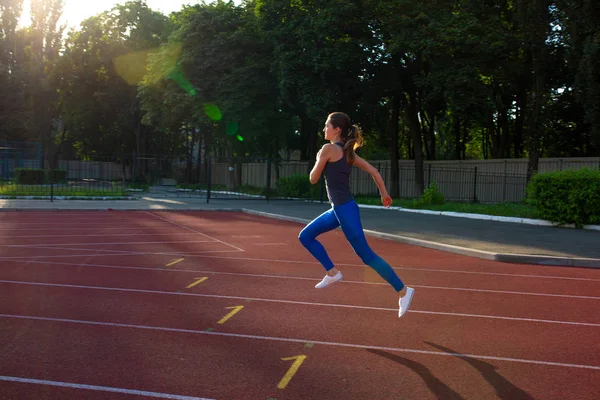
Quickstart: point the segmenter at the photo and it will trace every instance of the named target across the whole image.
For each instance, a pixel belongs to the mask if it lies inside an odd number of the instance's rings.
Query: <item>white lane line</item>
[[[244,252],[245,250],[233,245],[220,240],[188,227],[179,224],[171,221],[167,219],[154,214],[154,213],[148,211],[144,211],[144,213],[145,213],[173,225],[181,228],[209,238],[226,245],[236,249],[241,252]]]
[[[552,297],[582,299],[600,300],[600,297],[546,293],[506,291],[483,289],[445,287],[410,284],[414,287],[429,289],[467,291],[490,293],[539,296],[544,297]],[[302,277],[298,277],[283,275],[244,273],[231,273],[219,271],[198,270],[184,269],[165,269],[166,271],[173,272],[196,273],[206,273],[226,275],[265,278],[300,280],[318,281],[320,279]],[[56,262],[37,260],[28,260],[33,264],[54,264],[64,266],[74,266],[79,267],[84,266],[98,268],[127,269],[156,271],[164,269],[160,268],[155,268],[131,266],[120,266],[97,264],[78,263]],[[348,284],[381,285],[388,285],[386,282],[355,281],[346,279],[341,283]],[[5,260],[8,262],[19,262],[19,260]],[[93,256],[104,256],[96,254]],[[168,254],[172,256],[178,254]]]
[[[474,271],[452,270],[435,269],[425,268],[394,267],[395,270],[409,270],[423,272],[461,273],[466,274],[472,274],[496,276],[517,277],[529,278],[550,279],[568,280],[600,282],[600,279],[586,278],[538,275],[518,274],[501,273],[481,272]],[[320,265],[318,262],[312,261],[281,259],[252,258],[248,257],[230,257],[206,255],[198,255],[195,257],[232,260],[251,261],[257,261],[292,264],[315,265]],[[365,264],[351,263],[336,263],[336,265],[354,267],[365,267]]]
[[[0,238],[24,238],[28,239],[37,238],[45,238],[68,237],[111,237],[134,236],[178,236],[191,235],[192,233],[185,232],[173,233],[144,233],[141,232],[137,233],[131,233],[105,234],[73,234],[51,235],[30,235],[16,236],[12,235],[6,236],[0,236]]]
[[[57,262],[37,260],[33,260],[29,262],[35,264],[49,264],[65,266],[85,267],[119,269],[147,270],[152,271],[162,270],[170,272],[197,273],[206,273],[226,275],[263,278],[272,278],[280,280],[282,279],[318,281],[320,279],[304,277],[299,277],[284,275],[245,273],[234,273],[210,270],[184,269],[165,269],[152,267],[126,266],[120,266],[100,264],[78,263]],[[568,295],[528,292],[504,292],[495,290],[460,288],[410,285],[416,287],[450,290],[467,290],[496,293],[501,293],[557,297],[582,298],[588,298],[588,297],[576,295]],[[388,285],[386,282],[379,282],[356,281],[345,279],[342,283],[354,284],[377,285]],[[5,260],[8,262],[21,262],[18,260]],[[600,297],[591,297],[591,299],[600,299]]]
[[[600,300],[600,297],[590,296],[569,295],[555,294],[528,292],[506,291],[495,290],[481,289],[461,288],[449,287],[431,286],[425,285],[411,285],[411,287],[432,289],[449,290],[466,291],[475,292],[494,293],[505,294],[526,295],[531,296],[554,297],[566,298],[579,299]]]
[[[487,272],[473,271],[457,270],[448,270],[428,268],[404,267],[394,267],[394,269],[399,270],[426,272],[466,274],[496,276],[508,277],[523,278],[546,279],[571,280],[579,281],[600,282],[600,279],[589,278],[569,277],[560,276],[544,275],[520,274],[501,273]]]
[[[133,252],[113,250],[82,249],[66,249],[53,247],[52,250],[66,250],[89,251],[88,253],[82,254],[70,254],[50,256],[38,256],[40,255],[28,256],[0,257],[2,261],[22,260],[26,261],[33,258],[33,260],[51,258],[66,258],[85,257],[89,257],[91,252],[99,251],[104,252],[104,254],[94,253],[93,257],[130,256],[159,255],[187,257],[195,257],[207,253],[237,253],[237,250],[212,250],[200,251],[192,253],[167,253]],[[40,249],[48,249],[48,247],[40,247]]]
[[[132,293],[138,293],[164,295],[210,298],[245,300],[273,303],[312,306],[324,307],[345,308],[363,310],[388,311],[397,312],[397,308],[391,308],[330,303],[320,303],[288,300],[284,300],[235,296],[179,292],[161,291],[138,289],[104,287],[81,285],[58,284],[35,282],[29,282],[5,280],[0,280],[0,283],[31,286],[53,287],[108,291]],[[495,316],[475,314],[457,313],[429,311],[421,311],[412,309],[407,312],[419,314],[429,314],[489,319],[496,319],[543,323],[562,324],[568,325],[583,326],[600,327],[600,324],[594,323],[549,320],[526,318]]]
[[[600,366],[580,364],[575,364],[535,360],[503,357],[443,352],[392,347],[376,346],[337,342],[317,341],[309,339],[301,339],[277,337],[208,331],[140,325],[126,324],[81,320],[40,317],[18,315],[0,314],[0,318],[7,318],[56,322],[101,326],[172,332],[197,334],[259,340],[267,341],[300,343],[304,344],[309,343],[327,346],[331,346],[358,349],[367,349],[396,352],[400,352],[420,354],[440,356],[447,356],[488,360],[512,362],[537,365],[554,366],[595,370],[600,370]]]
[[[34,223],[31,219],[25,219],[20,218],[11,220],[6,219],[0,220],[0,225],[5,224],[24,224],[49,223],[60,224],[74,222],[80,223],[84,218],[87,221],[99,222],[114,221],[139,222],[140,218],[119,217],[107,212],[104,214],[97,214],[94,216],[87,216],[83,215],[75,216],[57,216],[52,218],[48,218],[43,216],[37,216]]]
[[[107,256],[112,256],[116,255],[121,256],[150,255],[173,255],[185,257],[193,257],[201,254],[210,253],[226,253],[239,252],[236,250],[208,250],[189,253],[175,252],[144,252],[138,251],[116,250],[93,249],[60,247],[43,247],[29,246],[28,249],[60,250],[71,251],[80,251],[97,252],[99,253],[93,255],[98,257]],[[0,257],[0,260],[11,260],[28,259],[32,258],[36,259],[53,258],[89,256],[89,252],[88,254],[66,255],[50,255],[16,256],[6,256]]]
[[[31,244],[17,245],[13,244],[7,245],[0,245],[0,247],[9,247],[18,248],[37,247],[35,248],[44,247],[67,246],[77,246],[100,245],[127,245],[134,244],[138,245],[159,244],[173,244],[196,243],[212,243],[215,241],[203,240],[199,240],[195,241],[166,241],[144,242],[103,242],[81,243],[58,243],[50,244],[46,243],[38,244]]]
[[[588,282],[600,282],[600,279],[542,275],[518,274],[470,271],[458,270],[449,270],[426,268],[398,267],[392,267],[396,270],[406,270],[422,272],[448,273],[465,274],[472,274],[488,276],[519,277],[517,278],[546,279],[569,280]],[[315,265],[321,265],[317,262],[311,261],[272,259],[259,258],[239,257],[230,257],[199,254],[189,254],[184,254],[189,257],[208,258],[232,260],[251,261],[257,261],[294,264]],[[353,267],[365,267],[365,264],[347,263],[337,263],[335,265]],[[0,256],[0,260],[21,259],[30,257],[4,257]],[[77,257],[82,255],[66,255],[62,257]],[[48,256],[51,257],[58,257],[56,256]]]
[[[30,226],[36,227],[39,226],[45,226],[68,227],[70,228],[75,227],[93,227],[97,228],[103,226],[114,227],[116,223],[123,225],[130,224],[136,224],[136,227],[149,227],[160,228],[162,225],[154,223],[151,225],[139,225],[139,223],[143,221],[137,220],[131,220],[113,219],[113,222],[107,222],[106,218],[100,222],[95,224],[86,222],[71,222],[67,221],[45,222],[24,223],[20,222],[11,223],[12,227],[8,226],[3,226],[0,222],[0,230],[8,229],[12,229],[17,226],[26,228]]]
[[[0,376],[0,381],[23,383],[40,385],[61,387],[75,389],[80,389],[104,392],[136,395],[148,397],[178,400],[215,400],[213,399],[203,398],[171,394],[154,392],[101,386],[63,382],[25,378],[6,376]]]
[[[41,231],[62,232],[70,232],[72,233],[75,229],[67,228],[60,229],[58,228],[22,228],[0,228],[0,231],[8,230],[12,232],[19,231],[33,231],[37,232]],[[84,227],[76,229],[78,231],[95,231],[106,230],[129,231],[136,231],[142,229],[139,227],[132,227],[130,228],[122,226],[122,227]],[[158,226],[151,226],[154,228],[161,228]],[[147,227],[145,226],[142,228],[147,229]]]

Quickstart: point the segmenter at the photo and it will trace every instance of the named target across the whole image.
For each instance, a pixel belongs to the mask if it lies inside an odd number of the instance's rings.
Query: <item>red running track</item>
[[[497,263],[368,237],[373,250],[389,261],[406,283],[416,288],[414,303],[406,316],[398,320],[396,294],[387,284],[362,264],[338,230],[321,237],[333,260],[344,273],[344,280],[324,290],[313,289],[324,271],[296,240],[302,225],[240,213],[208,212],[24,212],[0,214],[0,399],[130,399],[149,398],[198,399],[600,399],[600,270]]]

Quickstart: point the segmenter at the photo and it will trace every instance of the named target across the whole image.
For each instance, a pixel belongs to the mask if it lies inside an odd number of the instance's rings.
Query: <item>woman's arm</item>
[[[309,177],[311,184],[315,184],[318,182],[325,167],[330,158],[330,148],[331,144],[325,144],[317,154],[316,162],[313,168],[310,173],[310,177]]]
[[[361,158],[357,155],[355,155],[354,165],[370,174],[374,180],[378,188],[381,195],[382,203],[385,207],[389,207],[392,203],[392,200],[388,193],[383,180],[378,170],[365,160]]]

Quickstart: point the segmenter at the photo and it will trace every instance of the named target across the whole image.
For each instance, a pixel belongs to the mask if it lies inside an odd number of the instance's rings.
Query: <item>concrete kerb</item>
[[[453,212],[447,211],[438,211],[415,209],[410,209],[398,207],[390,207],[387,209],[397,211],[414,213],[445,216],[484,220],[532,225],[541,226],[555,226],[552,222],[544,220],[526,218],[495,216],[482,214]],[[600,225],[584,225],[582,229],[600,231]],[[359,208],[384,209],[384,207],[372,205],[364,205],[360,204]],[[575,228],[574,223],[561,226],[565,228]]]

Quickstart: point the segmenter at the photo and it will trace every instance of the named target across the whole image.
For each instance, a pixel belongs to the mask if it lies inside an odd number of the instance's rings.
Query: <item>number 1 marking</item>
[[[232,317],[244,308],[244,306],[234,306],[232,307],[226,307],[226,309],[232,309],[232,311],[225,316],[220,320],[219,319],[218,324],[223,324]]]
[[[295,360],[291,367],[286,373],[278,385],[278,389],[285,389],[288,384],[300,367],[303,362],[307,357],[306,355],[300,355],[296,356],[283,358],[280,360],[287,361]]]

